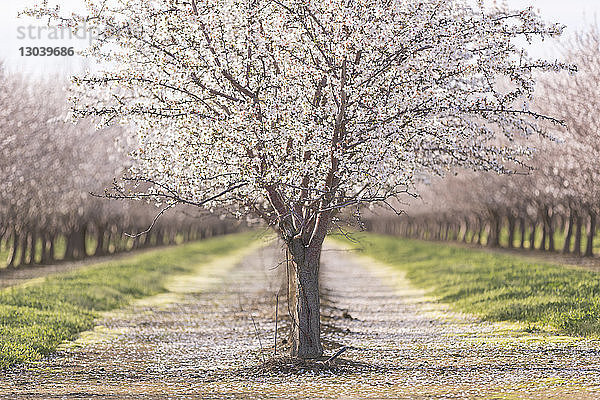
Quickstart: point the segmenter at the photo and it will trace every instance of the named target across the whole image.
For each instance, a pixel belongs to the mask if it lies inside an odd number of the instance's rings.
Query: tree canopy
[[[553,120],[528,109],[535,87],[535,71],[572,68],[563,64],[530,59],[514,39],[560,35],[561,26],[545,24],[531,9],[516,11],[501,8],[487,9],[480,3],[472,7],[461,1],[331,1],[215,0],[201,1],[89,1],[89,14],[66,17],[45,3],[30,14],[53,17],[66,26],[95,29],[99,38],[87,52],[111,66],[104,71],[76,77],[75,111],[78,116],[101,116],[106,124],[120,119],[133,123],[139,132],[139,145],[128,178],[153,184],[145,193],[118,189],[120,195],[155,198],[167,205],[182,203],[227,208],[235,215],[256,214],[293,235],[303,231],[309,239],[323,213],[330,219],[339,208],[388,199],[411,190],[417,172],[441,173],[454,166],[505,172],[510,162],[521,162],[528,149],[511,141],[512,136],[542,133],[537,118]],[[500,78],[509,84],[498,85]]]

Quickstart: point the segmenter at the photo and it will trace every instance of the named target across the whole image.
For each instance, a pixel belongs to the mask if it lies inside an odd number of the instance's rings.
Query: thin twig
[[[254,317],[252,312],[250,312],[251,319],[253,323],[256,335],[256,336],[258,339],[259,344],[260,348],[261,357],[263,361],[263,363],[266,363],[266,360],[264,355],[264,351],[260,337]]]
[[[345,346],[340,349],[332,356],[323,363],[329,365],[332,361],[338,357],[349,348],[346,346]]]
[[[277,353],[277,338],[278,318],[278,309],[279,297],[279,293],[277,293],[276,298],[276,302],[275,319],[275,323],[274,342],[274,354],[276,357]]]
[[[170,204],[164,208],[156,215],[151,224],[147,229],[137,234],[134,234],[124,233],[125,236],[132,238],[137,238],[141,236],[150,232],[160,217],[167,211],[175,206],[177,204]]]

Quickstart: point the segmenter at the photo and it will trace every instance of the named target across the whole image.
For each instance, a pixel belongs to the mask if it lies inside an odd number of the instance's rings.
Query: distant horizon
[[[65,57],[27,57],[21,55],[20,47],[37,46],[48,46],[73,47],[75,50],[85,48],[89,42],[89,38],[68,38],[49,37],[45,21],[38,20],[31,18],[18,18],[18,11],[36,3],[36,0],[27,0],[22,3],[0,2],[0,34],[4,38],[0,44],[0,58],[7,70],[40,76],[71,75],[79,73],[90,65],[90,61],[79,56]],[[600,12],[600,2],[591,2],[584,0],[572,0],[568,2],[557,0],[505,0],[509,7],[517,9],[532,6],[537,9],[546,21],[562,23],[567,26],[563,38],[571,38],[575,32],[583,30],[593,23],[597,23],[597,17]],[[553,59],[560,57],[559,42],[555,40],[543,42],[536,42],[529,47],[529,54],[534,57]],[[84,0],[65,0],[60,2],[61,10],[76,10],[83,8]],[[488,0],[486,4],[491,5],[496,1]],[[49,4],[56,4],[57,0],[51,0]]]

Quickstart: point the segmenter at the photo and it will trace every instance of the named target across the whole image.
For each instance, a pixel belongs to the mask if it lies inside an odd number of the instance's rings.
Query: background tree
[[[600,166],[597,161],[600,154],[600,119],[597,111],[600,106],[600,97],[595,89],[600,83],[600,61],[598,54],[600,47],[600,28],[595,23],[585,31],[578,34],[570,45],[564,48],[564,57],[580,66],[580,72],[574,77],[559,75],[545,83],[546,101],[539,105],[542,110],[552,110],[563,117],[567,123],[568,129],[561,135],[570,144],[556,154],[550,175],[561,175],[555,190],[568,197],[564,202],[567,208],[576,210],[577,219],[583,217],[587,219],[587,237],[584,254],[590,257],[593,253],[593,241],[597,227],[596,219],[599,211],[600,197],[600,187],[597,183],[600,177]]]
[[[486,245],[536,249],[592,256],[594,251],[594,241],[597,231],[599,169],[597,161],[600,150],[597,110],[599,97],[595,90],[600,79],[600,63],[598,56],[600,37],[598,25],[593,25],[579,34],[564,49],[563,58],[578,65],[579,71],[574,77],[564,73],[552,75],[542,80],[540,95],[534,105],[536,109],[564,118],[567,127],[549,126],[550,131],[555,141],[537,139],[526,142],[516,139],[524,145],[534,145],[535,150],[528,164],[533,168],[529,173],[510,177],[487,173],[461,172],[458,176],[443,180],[435,180],[421,191],[423,201],[418,201],[416,207],[411,207],[411,217],[397,227],[378,221],[374,229],[390,231],[396,230],[403,234],[420,237],[432,236],[438,239],[453,239],[455,235],[440,235],[435,232],[412,232],[408,225],[429,223],[435,225],[436,230],[446,226],[452,233],[463,218],[479,221],[476,225],[470,224],[470,240],[481,244],[482,233]]]
[[[199,2],[130,0],[125,2],[89,1],[89,14],[64,17],[46,2],[28,14],[51,18],[74,29],[90,22],[100,37],[87,53],[101,61],[112,61],[106,71],[75,77],[74,111],[80,117],[101,117],[106,124],[125,120],[137,127],[138,143],[133,166],[122,183],[113,188],[112,197],[160,201],[166,209],[178,204],[225,209],[234,216],[258,215],[279,232],[293,260],[289,285],[292,302],[292,355],[308,359],[321,356],[318,280],[320,254],[325,235],[338,220],[341,209],[393,199],[412,190],[416,172],[441,174],[453,166],[505,172],[528,154],[509,140],[515,135],[544,134],[534,119],[547,118],[529,110],[523,101],[532,99],[535,84],[534,71],[560,70],[568,66],[528,58],[516,39],[559,35],[561,27],[545,25],[532,10],[485,9],[481,3],[473,7],[462,1],[379,1],[211,0]],[[495,82],[502,77],[511,83],[501,90]],[[146,190],[136,190],[136,184],[148,185]]]
[[[135,248],[174,243],[177,235],[178,241],[206,236],[211,225],[217,232],[225,221],[204,220],[201,227],[196,211],[184,210],[193,217],[172,214],[163,219],[154,231],[134,239],[126,235],[145,231],[155,218],[156,208],[143,203],[117,202],[90,196],[90,192],[100,193],[120,174],[127,168],[128,156],[126,151],[120,151],[115,142],[127,143],[128,132],[120,126],[107,127],[97,132],[91,120],[79,120],[75,125],[68,120],[69,105],[65,88],[67,83],[58,79],[42,82],[0,70],[0,175],[4,178],[0,182],[0,244],[8,249],[7,267],[13,268],[35,264],[51,264],[58,260],[74,260],[96,255],[103,255]],[[0,260],[0,272],[5,263]]]

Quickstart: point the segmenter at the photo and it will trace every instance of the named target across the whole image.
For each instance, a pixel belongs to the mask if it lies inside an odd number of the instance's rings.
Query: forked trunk
[[[318,279],[321,247],[317,248],[305,247],[300,239],[293,239],[287,244],[291,259],[288,272],[289,305],[292,322],[290,339],[291,347],[291,356],[305,359],[318,358],[324,353],[320,338],[320,304]]]

